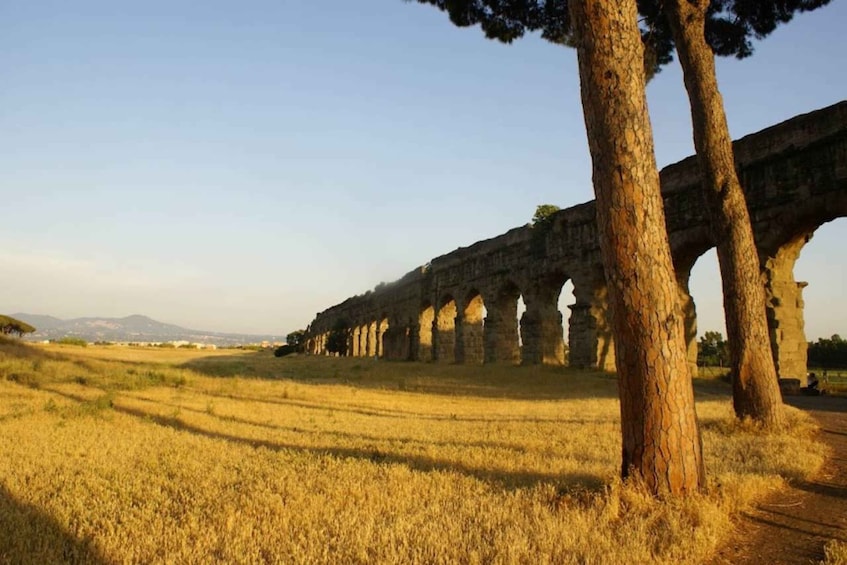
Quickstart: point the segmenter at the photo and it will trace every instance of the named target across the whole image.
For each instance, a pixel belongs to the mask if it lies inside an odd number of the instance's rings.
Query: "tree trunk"
[[[576,35],[583,108],[592,160],[599,238],[610,299],[619,378],[623,444],[622,475],[639,477],[656,494],[680,495],[701,489],[704,479],[701,445],[684,340],[684,319],[680,308],[667,234],[646,100],[642,45],[637,26],[636,0],[570,0],[570,12]]]
[[[701,171],[706,205],[720,265],[733,385],[733,401],[736,415],[740,418],[750,417],[768,426],[778,426],[782,420],[782,404],[767,326],[765,295],[749,214],[735,168],[732,146],[721,96],[718,89],[713,54],[705,39],[705,16],[710,0],[672,0],[667,5],[669,22],[684,75],[684,81],[690,100],[695,146]]]

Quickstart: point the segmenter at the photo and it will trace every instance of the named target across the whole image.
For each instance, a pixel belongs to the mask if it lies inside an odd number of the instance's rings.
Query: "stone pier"
[[[802,293],[808,283],[795,281],[793,272],[796,261],[803,247],[811,238],[812,234],[805,234],[785,244],[772,257],[766,258],[764,271],[765,275],[766,305],[771,338],[771,344],[778,374],[784,378],[798,378],[805,387],[807,370],[807,343],[805,335],[803,311],[804,305]]]
[[[515,364],[520,362],[520,352],[517,316],[517,308],[518,292],[515,288],[513,291],[502,291],[486,304],[487,312],[484,324],[484,334],[483,338],[485,350],[484,362],[489,363],[510,363]]]
[[[558,310],[558,297],[562,284],[549,286],[542,286],[530,289],[524,296],[526,310],[521,319],[520,323],[522,344],[521,358],[522,364],[539,364],[564,365],[564,345],[562,323],[562,314]]]

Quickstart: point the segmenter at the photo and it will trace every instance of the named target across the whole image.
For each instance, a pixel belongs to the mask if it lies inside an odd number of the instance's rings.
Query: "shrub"
[[[275,349],[274,354],[275,357],[283,357],[291,354],[296,352],[297,348],[298,347],[286,344]]]
[[[536,226],[540,224],[548,223],[553,215],[560,210],[559,206],[548,204],[537,205],[536,211],[532,219],[532,226]]]
[[[286,344],[292,347],[298,352],[302,352],[304,346],[305,336],[305,330],[300,329],[290,333],[286,337]]]
[[[66,345],[72,345],[76,346],[87,347],[88,343],[85,339],[79,337],[67,336],[62,338],[55,343]]]

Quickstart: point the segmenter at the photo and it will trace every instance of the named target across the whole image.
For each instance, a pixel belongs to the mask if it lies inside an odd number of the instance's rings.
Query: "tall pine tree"
[[[578,55],[582,104],[591,156],[599,239],[609,291],[618,365],[622,436],[622,476],[640,478],[654,494],[685,495],[699,490],[704,482],[702,451],[684,340],[683,318],[678,299],[646,101],[645,77],[640,67],[643,47],[638,32],[635,1],[571,0],[570,8],[576,31],[572,39]]]
[[[704,193],[721,268],[733,378],[733,400],[738,417],[750,417],[770,426],[777,426],[782,420],[781,402],[765,314],[765,297],[759,276],[759,266],[746,201],[735,171],[731,142],[714,68],[714,54],[744,58],[753,54],[752,38],[762,39],[783,23],[790,21],[795,13],[817,9],[831,0],[637,0],[637,7],[641,20],[640,34],[644,47],[644,65],[646,76],[651,76],[672,60],[674,49],[679,53],[691,107],[695,144],[702,173]],[[416,0],[421,3],[433,5],[448,13],[452,22],[459,26],[480,25],[487,37],[509,43],[530,31],[539,31],[547,41],[571,46],[575,44],[575,32],[584,22],[572,22],[567,0]]]

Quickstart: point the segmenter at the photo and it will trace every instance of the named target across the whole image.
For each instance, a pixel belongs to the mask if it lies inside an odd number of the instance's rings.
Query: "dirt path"
[[[718,553],[710,563],[714,565],[737,564],[803,564],[819,562],[824,556],[823,547],[832,538],[847,542],[847,398],[824,397],[791,397],[786,399],[787,403],[808,411],[820,423],[822,440],[832,447],[833,455],[815,479],[794,484],[770,497],[745,514],[739,522],[732,538]]]

